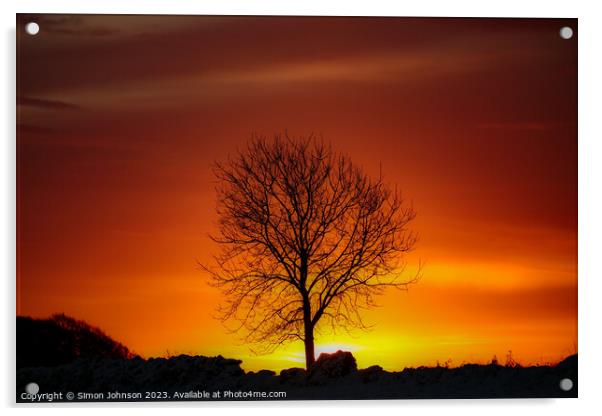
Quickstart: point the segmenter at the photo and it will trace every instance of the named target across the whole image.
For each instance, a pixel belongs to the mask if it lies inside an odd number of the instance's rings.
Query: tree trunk
[[[301,260],[300,271],[300,283],[303,289],[301,293],[303,301],[304,338],[306,364],[306,368],[308,371],[315,361],[314,340],[314,336],[313,331],[314,327],[312,320],[311,304],[309,295],[305,288],[308,272],[308,263],[306,254],[304,250],[300,255]]]
[[[314,342],[313,327],[311,324],[306,322],[305,325],[304,343],[305,345],[306,368],[308,371],[313,364],[314,364],[315,360]]]

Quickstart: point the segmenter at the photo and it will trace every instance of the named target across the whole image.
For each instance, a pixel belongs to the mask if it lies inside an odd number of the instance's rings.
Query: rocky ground
[[[67,392],[82,393],[103,393],[106,401],[108,392],[132,393],[143,392],[142,397],[108,399],[117,401],[138,400],[172,400],[176,392],[181,395],[178,399],[197,399],[198,392],[207,392],[209,396],[202,400],[223,400],[225,392],[233,392],[240,395],[246,392],[286,392],[287,400],[312,399],[415,399],[438,398],[506,398],[577,397],[577,355],[571,356],[555,366],[509,367],[494,365],[466,365],[456,368],[434,367],[407,368],[399,372],[388,372],[377,366],[359,370],[351,353],[339,351],[333,354],[322,354],[310,372],[300,368],[285,369],[278,374],[272,371],[246,372],[241,368],[241,361],[222,357],[180,356],[168,358],[143,359],[138,357],[129,359],[80,359],[72,363],[53,367],[22,368],[17,370],[17,402],[30,401],[23,394],[28,383],[34,382],[40,387],[39,394],[47,392],[62,392],[64,401]],[[569,378],[574,382],[573,390],[566,392],[559,388],[560,379]],[[230,400],[267,399],[256,396],[238,397],[225,397]],[[220,398],[210,396],[219,390]],[[145,392],[159,392],[147,397]]]

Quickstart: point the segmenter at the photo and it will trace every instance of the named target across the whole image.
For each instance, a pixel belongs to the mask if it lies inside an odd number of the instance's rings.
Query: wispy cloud
[[[549,130],[554,127],[553,123],[546,122],[530,121],[524,121],[520,122],[505,122],[483,123],[477,125],[477,128],[481,129],[496,130],[519,131],[545,131]]]
[[[103,26],[91,26],[80,16],[71,15],[63,16],[49,16],[39,16],[36,18],[37,22],[45,33],[50,33],[59,35],[74,36],[88,36],[99,37],[112,35],[120,33],[116,29]]]
[[[67,102],[57,100],[53,100],[30,97],[20,96],[17,99],[17,105],[21,106],[25,106],[39,108],[43,109],[60,110],[81,110],[82,108],[75,104]]]

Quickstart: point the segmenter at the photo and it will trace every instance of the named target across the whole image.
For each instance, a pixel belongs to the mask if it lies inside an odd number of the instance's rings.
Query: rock
[[[264,370],[259,370],[256,374],[257,376],[264,377],[270,377],[275,376],[276,373],[274,371],[270,370],[262,369]]]
[[[291,368],[289,369],[285,369],[281,371],[279,376],[281,384],[285,384],[297,386],[301,386],[305,385],[307,377],[307,373],[305,369],[301,368]]]
[[[385,373],[382,367],[377,365],[372,366],[358,371],[360,378],[363,383],[369,383],[377,381],[382,378]]]
[[[340,350],[332,354],[322,353],[312,367],[311,367],[309,376],[310,384],[321,385],[329,382],[332,380],[344,377],[352,373],[357,372],[357,364],[355,359],[350,352]]]
[[[248,371],[241,381],[244,386],[249,389],[253,389],[261,391],[277,390],[278,380],[274,371],[268,370],[260,370],[257,372]]]
[[[351,352],[338,350],[337,352],[331,354],[325,353],[321,353],[311,370],[312,372],[317,371],[322,373],[332,378],[336,378],[345,376],[353,372],[357,371],[357,363]]]

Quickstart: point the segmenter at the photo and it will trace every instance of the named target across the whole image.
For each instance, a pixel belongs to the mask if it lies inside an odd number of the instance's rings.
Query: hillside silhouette
[[[356,360],[350,352],[340,351],[330,354],[321,354],[309,370],[302,368],[284,369],[279,374],[270,370],[245,372],[241,367],[242,361],[228,358],[183,355],[167,358],[143,358],[133,354],[122,344],[110,338],[99,329],[64,315],[55,315],[48,319],[36,319],[21,317],[17,319],[17,402],[27,401],[20,396],[27,384],[34,382],[40,386],[40,392],[73,392],[100,393],[112,392],[133,393],[150,391],[167,392],[169,397],[152,400],[169,400],[175,393],[204,391],[285,392],[287,400],[317,399],[423,399],[446,398],[526,398],[577,397],[577,355],[573,355],[554,365],[539,365],[528,367],[499,365],[496,361],[486,365],[466,364],[456,368],[432,367],[405,368],[401,371],[385,371],[378,364],[361,370],[357,368]],[[559,381],[569,377],[575,385],[570,391],[560,390]],[[220,400],[267,399],[258,397],[226,398]],[[143,397],[132,401],[144,401]]]
[[[55,314],[47,319],[36,319],[29,317],[17,317],[16,325],[17,339],[17,350],[16,364],[17,368],[32,367],[51,367],[70,363],[81,358],[104,358],[127,359],[135,357],[127,347],[108,336],[100,329],[92,326],[83,321],[75,319],[64,314]]]

